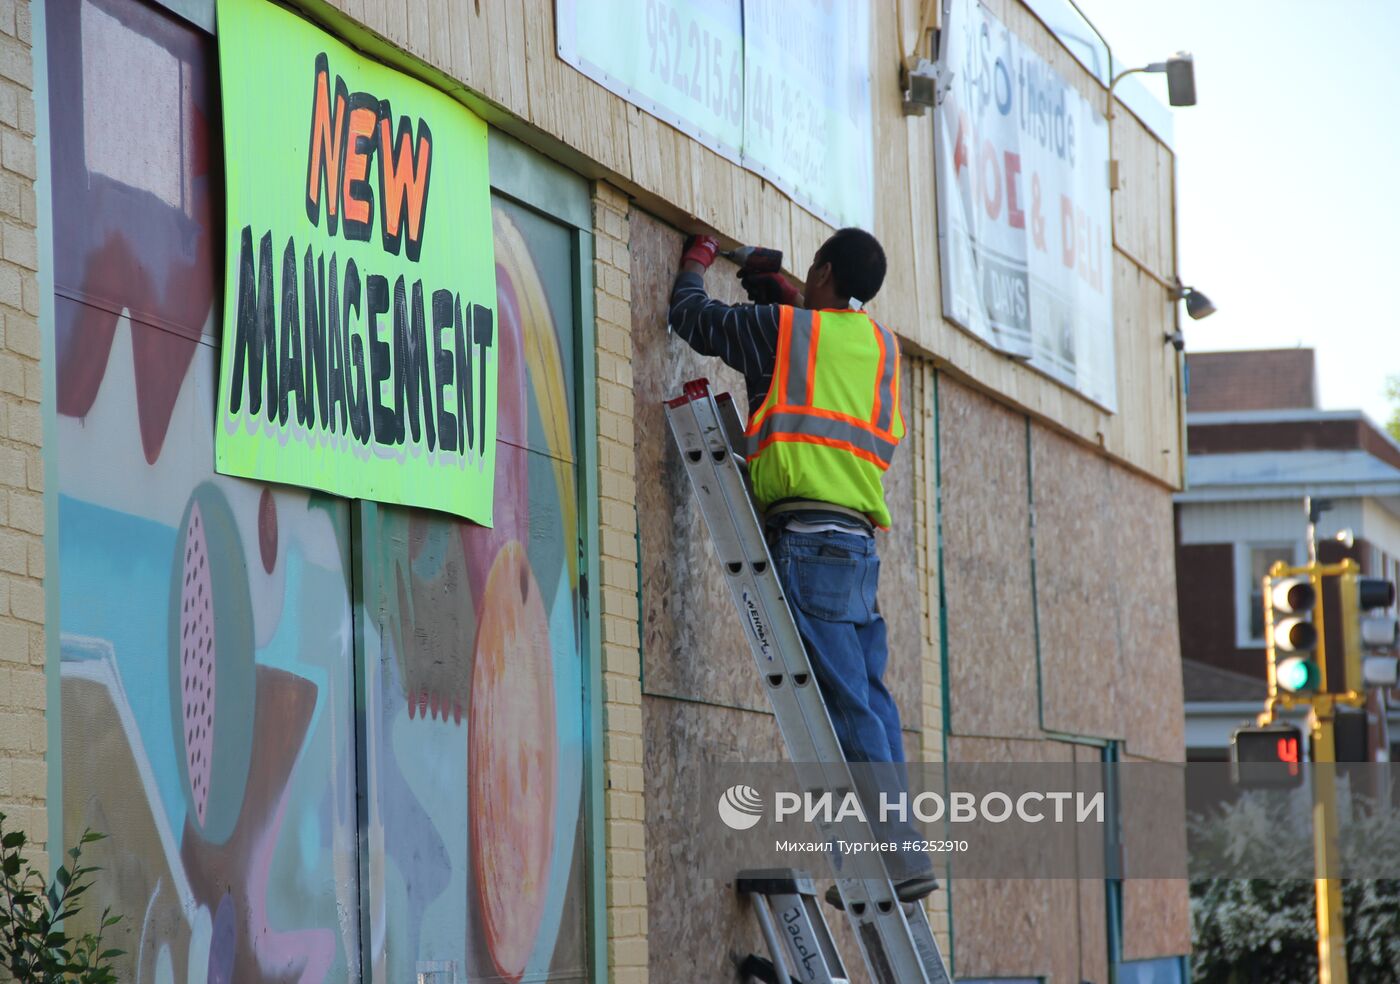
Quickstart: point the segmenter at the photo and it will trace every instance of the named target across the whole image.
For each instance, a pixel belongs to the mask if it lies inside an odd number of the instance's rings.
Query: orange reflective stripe
[[[770,380],[768,393],[759,409],[752,414],[745,432],[746,436],[756,436],[764,420],[773,409],[784,403],[784,388],[787,375],[787,365],[792,333],[793,316],[796,310],[785,305],[779,307],[779,329],[773,374]]]

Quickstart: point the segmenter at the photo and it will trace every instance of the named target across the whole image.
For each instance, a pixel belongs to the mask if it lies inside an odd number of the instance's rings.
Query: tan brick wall
[[[30,6],[27,0],[0,0],[0,809],[10,817],[6,824],[24,829],[35,847],[42,849],[47,843],[46,786],[46,706],[44,604],[44,522],[39,307],[35,131]]]
[[[640,655],[636,538],[636,486],[634,437],[627,196],[602,182],[595,187],[594,205],[598,455],[600,504],[601,620],[603,651],[606,791],[605,802],[609,969],[611,984],[645,984],[648,975],[647,906]]]

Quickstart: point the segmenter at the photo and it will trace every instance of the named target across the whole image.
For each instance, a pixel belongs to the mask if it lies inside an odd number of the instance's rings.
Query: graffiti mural
[[[567,981],[587,978],[585,779],[571,236],[562,227],[504,199],[493,206],[500,316],[498,465],[492,530],[431,512],[363,503],[215,475],[213,445],[222,228],[218,87],[213,39],[138,0],[56,0],[48,6],[54,225],[58,544],[64,838],[90,826],[110,835],[93,859],[103,866],[88,911],[110,905],[122,915],[123,981]]]
[[[555,326],[571,324],[570,239],[563,229],[517,206],[498,200],[494,216],[501,340],[495,524],[491,530],[439,514],[382,505],[372,508],[363,540],[374,569],[366,579],[374,630],[367,633],[366,755],[371,808],[368,830],[370,891],[389,912],[384,935],[370,942],[375,979],[398,981],[465,955],[466,980],[586,980],[583,794],[584,763],[583,678],[578,566],[576,465],[573,442],[571,349]]]

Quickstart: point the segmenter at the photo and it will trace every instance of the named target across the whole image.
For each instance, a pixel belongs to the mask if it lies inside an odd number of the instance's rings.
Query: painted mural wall
[[[425,511],[386,507],[215,475],[213,445],[223,209],[214,39],[136,0],[56,0],[48,6],[55,263],[62,803],[65,840],[89,826],[110,835],[93,859],[105,867],[89,907],[120,912],[125,981],[575,981],[588,976],[583,617],[580,593],[572,236],[567,229],[502,198],[494,204],[501,357],[498,456],[493,530]]]

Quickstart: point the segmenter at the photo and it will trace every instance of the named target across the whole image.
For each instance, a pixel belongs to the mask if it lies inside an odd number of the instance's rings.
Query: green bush
[[[0,811],[0,966],[22,984],[116,984],[117,979],[109,964],[124,951],[102,947],[103,933],[121,920],[105,909],[95,931],[72,937],[63,930],[63,923],[83,910],[79,900],[92,884],[91,876],[100,869],[80,863],[83,846],[103,839],[103,835],[86,830],[75,847],[68,852],[72,867],[60,865],[51,884],[23,856],[27,840],[23,831],[5,831],[6,815]]]

